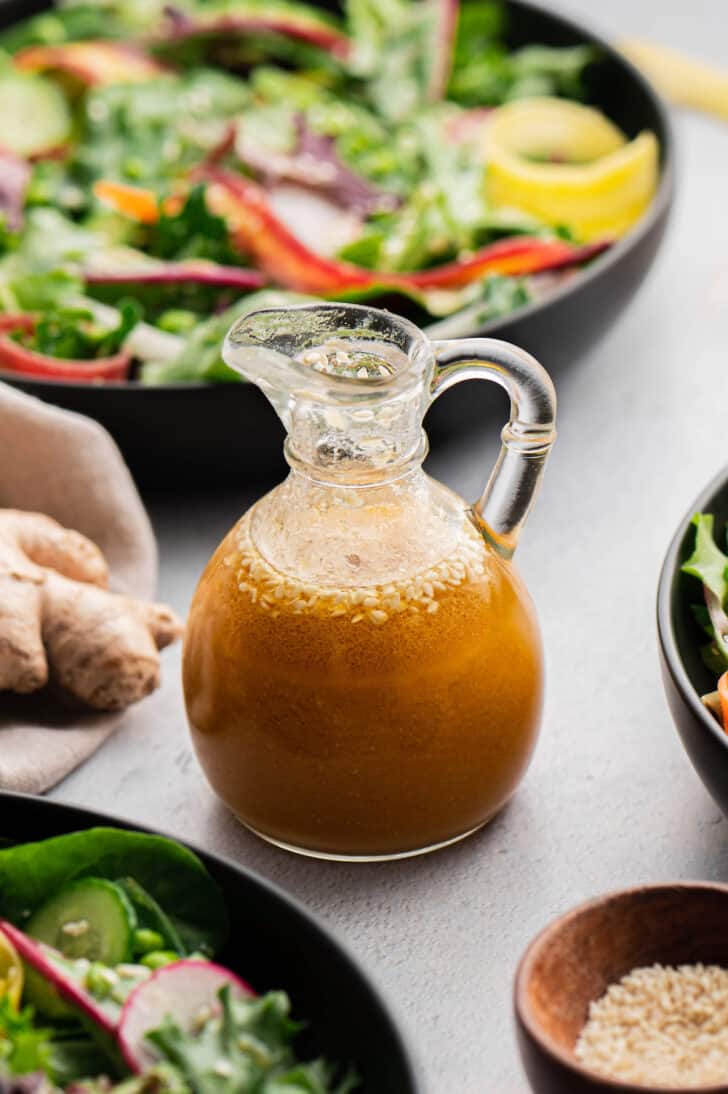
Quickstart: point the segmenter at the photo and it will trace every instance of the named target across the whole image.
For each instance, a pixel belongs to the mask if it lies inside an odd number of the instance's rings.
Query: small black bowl
[[[588,100],[606,113],[631,138],[646,128],[655,132],[661,148],[661,181],[651,206],[635,229],[542,301],[531,303],[504,317],[494,319],[479,330],[462,330],[461,335],[485,334],[513,341],[531,352],[551,371],[574,359],[607,330],[632,298],[654,259],[665,230],[673,198],[674,144],[667,111],[652,87],[616,49],[584,25],[527,0],[506,0],[507,42],[514,49],[532,42],[552,46],[594,45],[601,59],[589,75]],[[1,379],[47,401],[95,417],[115,436],[135,475],[147,484],[178,485],[195,480],[211,481],[283,470],[281,426],[260,392],[250,384],[189,384],[150,388],[135,382],[96,385],[38,380],[0,373]],[[429,434],[434,441],[478,424],[491,405],[492,392],[482,384],[468,384],[449,392],[446,400],[439,400],[426,421]],[[49,6],[49,0],[0,0],[0,28]],[[339,0],[317,0],[323,7],[336,8]]]
[[[696,499],[678,527],[667,552],[662,568],[657,597],[657,617],[662,677],[669,705],[684,746],[697,772],[720,808],[728,815],[728,736],[708,709],[702,704],[700,696],[715,689],[715,680],[702,661],[700,648],[706,640],[691,613],[690,604],[699,602],[699,584],[681,571],[681,566],[692,552],[694,533],[691,518],[697,512],[714,513],[716,534],[721,537],[728,521],[728,467],[725,467]]]
[[[292,1000],[294,1016],[307,1022],[298,1044],[301,1054],[311,1058],[321,1054],[345,1065],[353,1065],[361,1080],[361,1094],[422,1094],[423,1089],[411,1057],[382,998],[352,956],[307,911],[269,883],[233,863],[193,848],[221,887],[231,918],[230,938],[220,959],[244,977],[256,990],[284,989]],[[0,792],[0,843],[32,841],[100,825],[145,831],[137,825],[75,807],[26,796]]]

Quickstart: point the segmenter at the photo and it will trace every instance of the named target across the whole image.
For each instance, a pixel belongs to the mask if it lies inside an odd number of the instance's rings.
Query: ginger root
[[[121,710],[153,691],[160,683],[159,651],[182,635],[182,625],[170,608],[108,591],[108,567],[100,550],[82,534],[66,529],[47,515],[13,510],[0,510],[0,689],[30,694],[52,680],[84,704],[99,710]]]

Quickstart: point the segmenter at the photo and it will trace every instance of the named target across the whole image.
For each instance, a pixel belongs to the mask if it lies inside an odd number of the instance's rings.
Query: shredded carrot
[[[159,220],[159,202],[154,192],[138,187],[122,183],[101,179],[96,182],[93,187],[94,194],[106,205],[131,218],[145,224],[153,224]]]
[[[717,688],[720,700],[722,722],[724,730],[728,733],[728,672],[725,672],[718,680]]]

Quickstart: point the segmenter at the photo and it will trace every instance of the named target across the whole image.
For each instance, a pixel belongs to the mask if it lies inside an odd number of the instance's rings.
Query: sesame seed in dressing
[[[487,556],[480,538],[474,529],[467,528],[455,553],[423,571],[399,581],[383,584],[347,587],[312,584],[282,573],[269,564],[260,554],[252,540],[249,514],[238,527],[236,536],[238,549],[236,553],[238,590],[260,604],[263,610],[289,611],[294,614],[315,614],[339,619],[347,616],[353,624],[366,620],[377,627],[405,611],[433,613],[439,609],[439,599],[469,580],[482,580],[486,572]],[[363,562],[357,553],[345,556],[351,569],[358,570]]]
[[[279,488],[260,500],[233,528],[210,563],[196,593],[185,649],[185,685],[195,746],[210,781],[239,818],[257,832],[290,847],[356,857],[383,857],[441,844],[484,823],[507,800],[524,771],[534,744],[541,703],[540,645],[533,613],[515,569],[490,548],[469,516],[466,502],[419,475],[361,489],[312,482],[296,472]]]

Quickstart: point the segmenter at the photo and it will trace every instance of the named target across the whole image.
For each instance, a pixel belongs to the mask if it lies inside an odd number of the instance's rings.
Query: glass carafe
[[[265,392],[287,429],[288,478],[253,506],[232,529],[207,565],[192,603],[184,653],[185,697],[194,746],[211,786],[244,824],[278,846],[319,857],[372,860],[398,857],[435,849],[475,831],[505,805],[526,769],[536,739],[542,703],[542,650],[533,604],[511,560],[554,439],[555,394],[547,374],[532,356],[493,338],[430,342],[414,324],[384,311],[349,304],[315,304],[255,312],[237,321],[225,339],[224,360]],[[492,380],[507,390],[512,410],[495,468],[480,499],[471,506],[421,470],[427,444],[421,421],[430,403],[455,383],[472,377]]]

